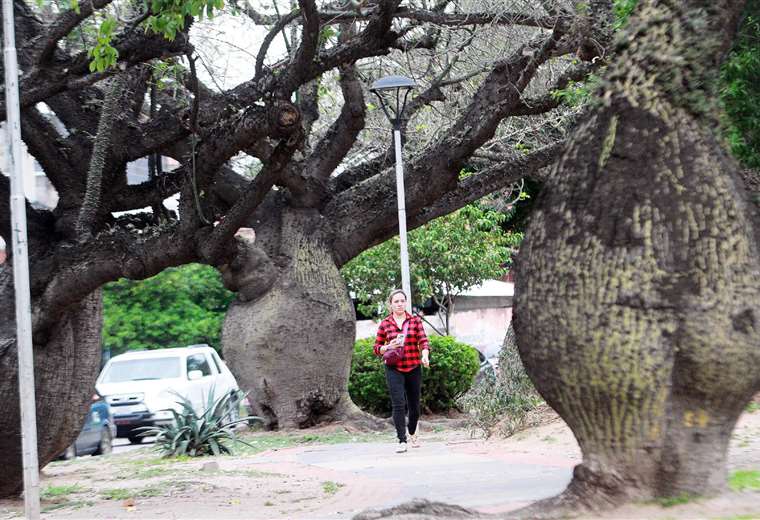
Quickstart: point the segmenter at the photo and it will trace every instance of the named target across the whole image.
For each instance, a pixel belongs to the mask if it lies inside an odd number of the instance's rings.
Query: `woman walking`
[[[386,380],[392,403],[392,415],[399,442],[396,452],[401,454],[407,450],[407,430],[405,409],[409,410],[408,431],[412,447],[419,447],[416,431],[419,418],[422,375],[421,365],[429,368],[429,345],[421,319],[406,312],[407,297],[403,290],[391,291],[388,300],[391,312],[379,325],[374,350],[375,355],[384,358]],[[388,350],[401,349],[399,357],[386,355]]]

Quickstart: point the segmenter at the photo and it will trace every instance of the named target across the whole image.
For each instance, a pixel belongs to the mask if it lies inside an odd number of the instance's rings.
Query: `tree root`
[[[377,520],[387,518],[410,520],[432,520],[444,518],[455,519],[488,518],[492,515],[484,515],[472,510],[467,509],[460,506],[425,500],[413,500],[413,501],[398,505],[391,508],[374,510],[368,510],[360,513],[353,517],[353,520]]]
[[[340,423],[346,428],[357,431],[380,431],[387,430],[390,424],[387,419],[380,418],[363,411],[357,406],[346,396],[341,403],[337,405],[325,416],[323,416],[322,421],[332,421]]]
[[[643,498],[635,486],[615,473],[596,471],[591,470],[584,464],[579,464],[574,469],[573,479],[566,489],[559,495],[541,500],[525,507],[509,513],[507,517],[511,520],[543,520],[573,518],[616,508],[624,503],[636,498]]]

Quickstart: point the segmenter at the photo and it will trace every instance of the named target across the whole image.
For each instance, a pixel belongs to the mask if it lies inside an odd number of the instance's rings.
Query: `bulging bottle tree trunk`
[[[355,334],[355,315],[347,289],[319,226],[320,219],[315,210],[293,210],[284,211],[277,229],[275,264],[257,247],[256,242],[266,241],[266,236],[257,236],[256,241],[243,241],[243,247],[249,249],[239,255],[238,264],[222,272],[228,286],[239,291],[239,297],[229,308],[223,327],[222,341],[224,354],[241,387],[248,392],[256,415],[262,417],[270,428],[305,428],[321,422],[363,416],[348,397],[347,386]]]
[[[34,354],[38,455],[41,468],[59,455],[76,439],[86,416],[100,365],[102,309],[100,290],[85,299],[74,309],[62,315],[52,328],[45,342],[34,341]],[[0,380],[0,465],[3,469],[3,476],[0,480],[0,497],[13,496],[21,492],[23,470],[20,443],[20,416],[18,386],[18,365],[12,265],[0,265],[0,372],[3,376]]]
[[[726,452],[732,429],[749,399],[760,387],[760,262],[748,211],[737,175],[738,167],[714,135],[713,83],[740,16],[742,2],[661,2],[643,1],[636,18],[631,21],[592,114],[577,130],[565,154],[556,165],[529,226],[518,260],[515,326],[521,357],[537,389],[570,426],[583,451],[583,462],[575,469],[572,483],[558,502],[583,500],[596,506],[632,498],[716,493],[726,485]]]

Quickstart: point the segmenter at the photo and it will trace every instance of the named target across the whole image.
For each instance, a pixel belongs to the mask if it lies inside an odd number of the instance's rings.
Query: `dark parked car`
[[[112,452],[112,441],[116,434],[116,428],[110,408],[107,402],[103,399],[96,395],[92,403],[83,428],[76,440],[61,456],[61,458],[68,460],[78,456],[90,454],[95,455],[106,454]]]

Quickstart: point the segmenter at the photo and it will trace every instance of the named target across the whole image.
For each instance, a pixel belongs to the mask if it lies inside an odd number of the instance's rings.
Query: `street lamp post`
[[[370,89],[378,98],[383,111],[391,123],[393,128],[396,169],[396,176],[401,267],[402,288],[407,297],[407,312],[411,312],[411,305],[412,299],[407,239],[405,197],[402,154],[401,123],[403,114],[409,94],[416,84],[412,79],[402,76],[387,76],[374,82]]]

